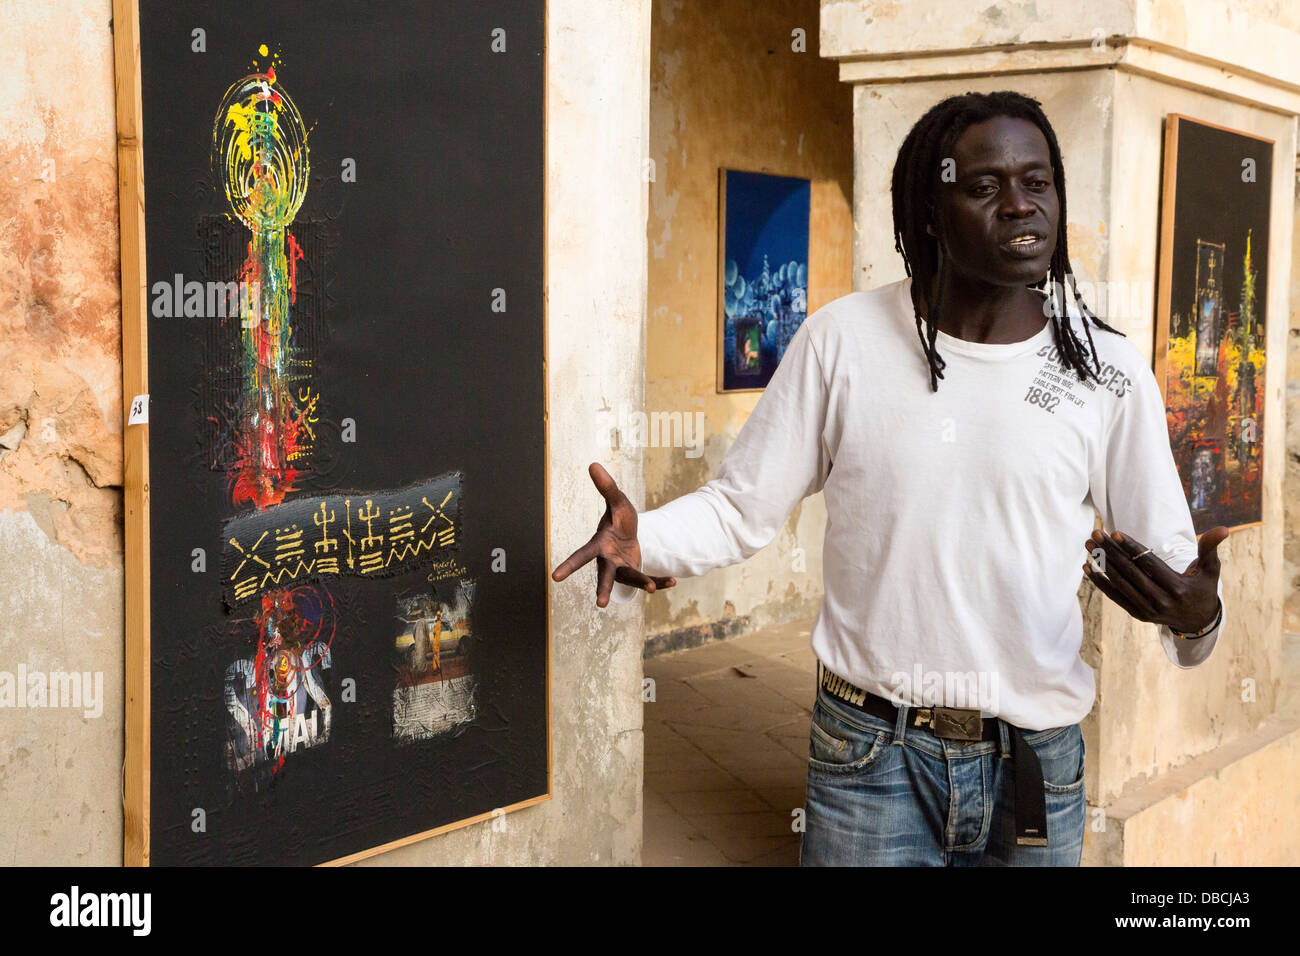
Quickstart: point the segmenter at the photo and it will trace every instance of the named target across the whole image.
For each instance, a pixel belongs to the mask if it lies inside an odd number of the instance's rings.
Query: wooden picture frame
[[[1259,517],[1247,520],[1222,519],[1224,511],[1199,507],[1206,494],[1196,484],[1204,486],[1203,461],[1190,464],[1184,460],[1187,452],[1173,434],[1176,412],[1170,408],[1169,378],[1174,367],[1170,359],[1172,325],[1175,321],[1175,296],[1186,301],[1189,269],[1198,277],[1203,250],[1213,259],[1217,254],[1217,267],[1222,268],[1225,283],[1221,290],[1223,300],[1235,295],[1240,306],[1243,295],[1239,290],[1227,286],[1227,256],[1236,256],[1243,275],[1249,273],[1252,292],[1246,309],[1261,316],[1258,325],[1267,333],[1268,321],[1266,295],[1254,297],[1254,279],[1261,271],[1265,283],[1277,281],[1269,267],[1271,205],[1273,140],[1177,113],[1168,113],[1165,119],[1159,229],[1158,269],[1154,353],[1154,372],[1169,414],[1174,455],[1186,488],[1193,488],[1188,500],[1199,534],[1220,523],[1234,530],[1263,525],[1263,483],[1265,447],[1262,439],[1264,398],[1265,391],[1262,380],[1256,385],[1252,367],[1249,387],[1259,391],[1253,405],[1258,408],[1260,420],[1252,424],[1251,440],[1257,442],[1257,464],[1251,469],[1260,476],[1250,487],[1258,496],[1251,510],[1258,510]],[[1236,142],[1244,147],[1238,156],[1236,150],[1215,167],[1216,188],[1208,189],[1201,183],[1179,184],[1180,141],[1188,128],[1194,131],[1215,131],[1239,138]],[[1235,227],[1239,233],[1241,223],[1231,222],[1231,210],[1222,207],[1234,207],[1235,195],[1229,196],[1230,173],[1248,159],[1255,163],[1260,156],[1264,158],[1263,168],[1258,168],[1254,188],[1263,191],[1261,235],[1253,237],[1256,252],[1263,250],[1258,270],[1250,260],[1253,229],[1248,229],[1243,258],[1242,237],[1233,232],[1229,237],[1238,248],[1227,250],[1222,237],[1229,235],[1223,230]],[[1218,209],[1211,235],[1203,238],[1187,216],[1189,210]],[[1209,323],[1217,330],[1226,322],[1219,320],[1222,302],[1217,291],[1213,297],[1214,320]],[[1193,307],[1189,322],[1195,322],[1201,299],[1199,286],[1194,280],[1192,292]],[[1199,199],[1189,200],[1191,206],[1179,207],[1180,193],[1199,188]],[[1204,166],[1188,172],[1205,176],[1209,166],[1206,148],[1201,145]],[[1226,379],[1216,373],[1213,377],[1217,392],[1227,391]],[[1266,366],[1267,341],[1265,337],[1259,347]],[[1192,248],[1196,250],[1194,267],[1185,260]],[[1193,397],[1197,394],[1195,382],[1201,374],[1193,370]],[[1193,358],[1194,366],[1203,364],[1199,351]],[[1234,370],[1250,361],[1248,356],[1233,366]],[[1244,153],[1258,150],[1259,157],[1245,157]],[[1207,449],[1199,455],[1208,458],[1212,453]],[[1194,230],[1196,246],[1189,246]],[[1186,345],[1188,335],[1177,340]],[[1198,333],[1193,332],[1191,340],[1196,343]],[[1219,416],[1227,416],[1229,411],[1220,411]],[[1225,346],[1216,343],[1216,352]],[[1253,308],[1258,297],[1258,309]],[[1235,318],[1240,313],[1228,313]]]
[[[125,618],[125,755],[123,784],[124,864],[149,865],[150,763],[150,593],[148,572],[150,552],[148,428],[127,424],[134,396],[148,394],[148,369],[141,89],[139,72],[140,54],[138,9],[134,0],[114,0],[114,36],[122,303]]]
[[[123,854],[125,866],[148,866],[151,862],[152,709],[151,692],[151,546],[150,443],[148,422],[133,423],[130,412],[137,396],[147,410],[149,391],[149,305],[147,280],[145,151],[148,143],[142,101],[140,0],[113,0],[122,308],[125,595],[125,760],[123,770]],[[555,791],[551,688],[553,653],[551,590],[548,576],[545,591],[544,705],[545,719],[545,793],[316,863],[341,866],[547,801]],[[551,567],[549,500],[550,496],[549,379],[547,356],[549,348],[546,179],[547,153],[546,78],[549,72],[545,42],[550,9],[542,2],[541,228],[542,458],[542,498],[544,571]]]

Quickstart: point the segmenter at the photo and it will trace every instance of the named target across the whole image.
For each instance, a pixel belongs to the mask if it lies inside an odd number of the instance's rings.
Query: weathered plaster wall
[[[1113,129],[1107,146],[1113,171],[1105,219],[1111,224],[1105,277],[1119,281],[1150,280],[1156,273],[1162,118],[1172,111],[1275,140],[1270,221],[1270,278],[1267,295],[1267,368],[1263,435],[1265,460],[1263,525],[1237,530],[1219,550],[1224,569],[1224,603],[1232,619],[1210,661],[1189,671],[1172,668],[1155,639],[1153,626],[1136,622],[1107,600],[1102,632],[1103,660],[1098,683],[1101,746],[1096,755],[1101,788],[1096,795],[1106,798],[1254,730],[1277,709],[1281,669],[1281,608],[1284,591],[1282,552],[1286,353],[1290,277],[1295,141],[1295,119],[1127,72],[1105,71],[1113,79]],[[1120,327],[1148,357],[1154,351],[1153,326],[1145,315]],[[1254,694],[1243,694],[1247,680]]]
[[[110,3],[7,2],[0,20],[0,114],[6,121],[0,152],[0,672],[98,672],[105,697],[100,716],[86,717],[83,708],[0,708],[0,841],[0,859],[7,863],[116,863],[121,857],[122,649],[121,421],[116,158]]]
[[[1289,720],[1273,717],[1249,734],[1211,752],[1106,805],[1106,831],[1089,830],[1085,836],[1084,865],[1166,866],[1294,866],[1300,839],[1300,813],[1295,812],[1296,794],[1300,786],[1300,735],[1295,732],[1294,710]]]
[[[6,0],[0,20],[0,109],[7,127],[0,153],[0,671],[73,669],[103,672],[104,710],[96,719],[72,709],[0,709],[0,862],[116,864],[121,861],[122,686],[121,380],[114,100],[109,0]],[[647,152],[650,0],[549,0],[547,140],[551,553],[556,562],[589,536],[603,508],[586,474],[587,463],[600,457],[631,495],[642,495],[640,449],[601,455],[596,446],[596,411],[603,401],[642,404],[647,194],[641,170]],[[554,800],[504,817],[505,830],[479,824],[369,860],[375,864],[634,863],[640,858],[642,613],[639,607],[594,608],[594,569],[552,587]]]
[[[1292,259],[1290,281],[1291,289],[1287,357],[1286,410],[1287,414],[1285,500],[1284,508],[1285,520],[1284,536],[1286,598],[1283,612],[1284,628],[1289,632],[1300,632],[1300,189],[1298,189],[1292,215],[1293,229]],[[1300,155],[1295,160],[1295,168],[1300,169]],[[1300,186],[1300,174],[1296,176]]]
[[[1293,68],[1291,44],[1300,27],[1300,8],[1288,0],[1094,0],[1085,5],[1051,0],[996,0],[974,6],[964,0],[928,0],[923,4],[894,0],[821,0],[824,55],[872,55],[896,50],[961,51],[979,47],[1020,47],[1013,52],[1022,64],[1035,50],[1025,44],[1085,43],[1114,36],[1128,37],[1147,44],[1167,44],[1206,58],[1248,66],[1250,71],[1269,76],[1284,76]]]
[[[646,507],[650,509],[697,488],[713,476],[761,393],[716,393],[718,169],[722,167],[811,178],[809,312],[851,291],[852,223],[852,128],[850,88],[838,82],[835,65],[817,56],[818,8],[817,0],[729,0],[707,3],[661,0],[654,4],[651,65],[650,152],[655,176],[650,188],[646,411],[704,413],[706,439],[697,458],[681,447],[650,447],[645,450]],[[821,552],[826,516],[820,493],[796,507],[774,543],[744,563],[695,579],[680,579],[676,587],[646,599],[647,628],[652,637],[676,636],[688,641],[733,628],[783,621],[815,613],[821,596]],[[804,53],[792,50],[795,29],[804,30]]]

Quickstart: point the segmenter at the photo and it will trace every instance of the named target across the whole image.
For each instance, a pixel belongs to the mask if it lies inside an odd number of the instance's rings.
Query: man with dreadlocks
[[[825,596],[811,637],[820,672],[811,733],[802,864],[1079,865],[1085,820],[1083,720],[1095,701],[1094,673],[1080,656],[1083,628],[1077,595],[1081,574],[1137,620],[1154,622],[1167,658],[1183,669],[1205,661],[1218,639],[1223,613],[1217,549],[1229,532],[1220,526],[1197,538],[1170,448],[1161,393],[1144,357],[1125,337],[1090,312],[1073,284],[1067,247],[1065,175],[1056,136],[1036,100],[1007,91],[956,96],[938,103],[911,129],[900,149],[891,183],[896,244],[907,278],[830,302],[806,319],[714,478],[699,489],[640,516],[605,470],[594,462],[589,473],[608,506],[593,538],[552,572],[558,582],[595,557],[598,607],[745,559],[772,541],[796,503],[819,490],[826,492]]]

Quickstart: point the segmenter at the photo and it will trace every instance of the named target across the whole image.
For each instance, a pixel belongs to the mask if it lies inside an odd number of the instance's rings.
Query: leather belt
[[[1048,846],[1044,787],[1040,763],[1036,754],[1026,741],[1020,728],[1004,721],[1013,745],[1013,759],[1016,767],[1014,797],[1014,810],[1017,845]],[[928,729],[935,737],[960,741],[965,745],[980,741],[1000,742],[999,717],[982,718],[980,710],[936,706],[924,707],[909,707],[907,726]],[[899,708],[886,699],[856,686],[822,666],[819,661],[820,686],[830,695],[865,713],[881,718],[897,726]]]

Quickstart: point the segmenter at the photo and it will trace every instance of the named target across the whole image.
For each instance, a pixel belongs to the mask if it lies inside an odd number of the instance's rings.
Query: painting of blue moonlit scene
[[[725,169],[720,171],[721,224],[718,392],[765,388],[795,333],[806,317],[810,202],[810,180]]]

